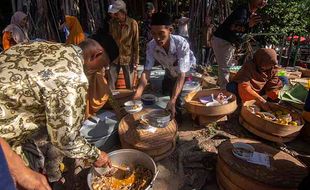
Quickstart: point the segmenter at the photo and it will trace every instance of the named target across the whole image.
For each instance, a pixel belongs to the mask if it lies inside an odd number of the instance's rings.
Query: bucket
[[[120,70],[116,84],[116,89],[126,89],[126,84],[124,75],[122,70]],[[136,87],[138,83],[138,71],[133,71],[131,74],[132,82],[131,80],[132,84],[132,87]]]
[[[116,84],[116,88],[119,89],[126,89],[126,87],[125,78],[122,70],[121,70],[118,75],[118,78]]]
[[[158,173],[157,167],[154,161],[151,157],[144,153],[140,151],[132,149],[121,149],[109,153],[108,155],[111,159],[112,165],[135,165],[139,164],[152,171],[153,175],[153,178],[151,182],[144,190],[151,190]],[[99,174],[92,168],[89,172],[87,176],[87,180],[88,186],[90,190],[93,190],[91,185],[94,177],[99,176]]]
[[[86,120],[80,130],[81,135],[91,144],[103,151],[107,151],[112,149],[114,146],[119,144],[118,127],[118,123],[115,117],[115,115],[116,114],[112,113],[105,112],[100,114],[95,118],[100,119],[96,123],[89,120]]]

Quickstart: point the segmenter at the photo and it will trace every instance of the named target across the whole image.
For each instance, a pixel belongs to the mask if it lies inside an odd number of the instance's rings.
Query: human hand
[[[140,100],[141,99],[141,95],[140,95],[136,92],[132,98],[134,100]]]
[[[258,106],[263,110],[268,112],[272,110],[271,109],[268,102],[264,99],[262,97],[262,99],[257,101]]]
[[[133,66],[134,70],[137,70],[139,64],[138,63],[134,63]]]
[[[174,118],[175,116],[176,111],[175,106],[175,102],[174,102],[170,100],[167,104],[166,109],[167,110],[171,113],[171,117]]]
[[[252,14],[250,17],[249,22],[249,26],[250,28],[253,27],[258,23],[262,21],[262,19],[259,15],[255,14]]]
[[[99,157],[95,163],[94,164],[95,167],[106,167],[106,166],[110,167],[112,166],[111,161],[109,157],[105,152],[101,151],[101,153]]]
[[[17,185],[23,189],[28,190],[52,190],[48,183],[48,182],[45,176],[41,174],[36,172],[25,166],[25,168],[24,169],[20,169],[18,173],[13,174],[13,178]]]

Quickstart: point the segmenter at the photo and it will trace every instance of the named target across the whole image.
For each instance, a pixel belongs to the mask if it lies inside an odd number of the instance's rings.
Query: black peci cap
[[[153,14],[151,22],[151,25],[163,25],[168,26],[172,25],[171,18],[167,13],[160,12],[158,13]]]

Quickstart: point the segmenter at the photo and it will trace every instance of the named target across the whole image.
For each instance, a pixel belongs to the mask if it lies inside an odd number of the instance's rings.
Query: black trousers
[[[172,77],[168,74],[167,75],[167,70],[166,73],[162,82],[162,91],[163,95],[169,95],[171,99],[174,89],[177,79]],[[180,93],[178,97],[177,96],[176,105],[176,113],[175,118],[178,123],[182,123],[182,109]]]
[[[132,70],[130,65],[123,65],[111,63],[110,68],[109,73],[110,71],[110,76],[109,85],[112,90],[114,90],[116,85],[117,80],[120,70],[121,67],[124,75],[124,77],[127,90],[128,89],[132,89],[132,85],[131,72]]]

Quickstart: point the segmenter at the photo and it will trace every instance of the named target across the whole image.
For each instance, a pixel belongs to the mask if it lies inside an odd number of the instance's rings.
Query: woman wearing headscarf
[[[70,33],[68,37],[67,36],[66,44],[72,44],[77,45],[83,41],[85,40],[85,36],[81,25],[78,19],[74,16],[65,15],[65,23],[68,28]]]
[[[5,50],[18,43],[24,42],[28,42],[29,40],[27,32],[28,24],[28,18],[26,14],[20,11],[16,11],[18,12],[15,12],[11,19],[11,23],[5,29],[4,28],[2,41],[3,45],[3,49]]]
[[[241,69],[227,86],[227,90],[237,95],[243,102],[251,100],[256,100],[258,104],[264,109],[269,109],[266,103],[267,102],[263,96],[261,95],[265,94],[272,100],[276,100],[278,97],[278,92],[282,87],[282,83],[277,74],[277,56],[276,52],[272,49],[265,49],[261,48],[256,51],[253,58],[250,62],[244,64]]]

